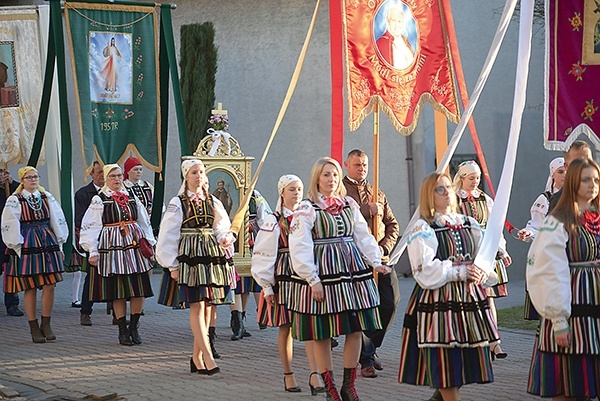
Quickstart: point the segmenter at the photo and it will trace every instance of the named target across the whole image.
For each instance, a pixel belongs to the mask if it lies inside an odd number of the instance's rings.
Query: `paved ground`
[[[98,305],[93,314],[93,327],[79,325],[79,310],[70,307],[71,275],[66,273],[64,281],[57,286],[52,326],[59,339],[51,343],[35,344],[31,341],[26,317],[8,317],[0,309],[0,393],[29,400],[111,399],[111,393],[127,400],[247,400],[318,400],[324,396],[311,397],[307,383],[309,374],[302,344],[295,343],[295,374],[303,389],[303,393],[293,394],[283,392],[282,371],[276,347],[277,329],[259,330],[255,322],[254,306],[250,309],[247,325],[252,337],[233,342],[229,340],[229,312],[227,306],[219,307],[217,350],[223,355],[218,362],[223,372],[211,377],[188,373],[192,339],[187,311],[170,309],[156,304],[156,297],[148,300],[145,309],[146,316],[142,317],[140,331],[144,342],[142,346],[127,347],[118,345],[117,327],[111,325],[111,317],[105,314],[105,304]],[[501,330],[504,348],[509,354],[508,360],[496,361],[494,366],[495,382],[491,384],[466,386],[462,392],[462,400],[534,400],[525,391],[534,332]],[[407,299],[414,285],[413,278],[400,278],[402,298],[394,324],[379,352],[384,368],[375,379],[358,379],[357,388],[362,400],[426,400],[433,390],[397,383],[401,326]],[[516,282],[509,285],[510,296],[498,302],[500,308],[523,304],[523,282]],[[334,366],[342,367],[342,340],[340,346],[334,350]],[[158,291],[161,274],[153,274],[153,287]],[[335,371],[336,381],[341,384],[342,372],[340,368]]]

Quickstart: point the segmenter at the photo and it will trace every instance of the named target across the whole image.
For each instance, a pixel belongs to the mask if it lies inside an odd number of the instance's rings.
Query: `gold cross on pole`
[[[227,110],[223,110],[222,107],[222,103],[218,103],[217,109],[213,109],[212,112],[212,114],[216,114],[227,115]]]

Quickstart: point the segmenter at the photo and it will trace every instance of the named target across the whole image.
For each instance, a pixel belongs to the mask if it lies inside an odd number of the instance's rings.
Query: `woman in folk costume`
[[[147,241],[149,246],[155,245],[155,241],[145,207],[137,198],[129,196],[123,185],[123,174],[119,164],[108,164],[103,167],[105,184],[97,195],[93,197],[89,207],[83,218],[80,233],[80,246],[89,253],[90,275],[90,299],[94,302],[106,302],[111,301],[119,329],[119,344],[128,346],[143,343],[138,331],[144,298],[153,296],[149,272],[153,263],[141,253],[140,241]],[[129,328],[126,320],[127,300],[129,300],[131,315]]]
[[[212,354],[208,336],[208,324],[211,308],[207,307],[212,303],[231,303],[233,294],[230,287],[233,280],[233,267],[227,263],[226,248],[230,250],[235,239],[230,230],[231,223],[222,203],[207,192],[205,184],[207,178],[204,165],[200,160],[184,160],[181,167],[184,180],[177,196],[171,199],[160,226],[157,249],[157,260],[160,265],[170,270],[170,278],[178,283],[177,303],[189,303],[190,315],[190,324],[194,337],[193,354],[190,360],[190,372],[205,375],[212,375],[220,371]],[[169,287],[163,284],[160,298],[165,300],[169,298],[162,291]],[[170,302],[160,302],[173,307],[173,296]]]
[[[544,192],[540,194],[533,204],[530,210],[531,218],[527,223],[526,227],[520,230],[518,234],[520,240],[527,242],[534,239],[543,223],[548,213],[551,196],[562,188],[564,184],[566,173],[564,166],[564,157],[557,157],[551,161],[549,166],[550,174],[549,174]],[[526,291],[524,310],[524,319],[529,320],[539,320],[539,315],[533,306],[527,289]]]
[[[556,400],[595,399],[600,395],[600,302],[599,294],[600,282],[600,202],[599,194],[600,168],[593,160],[580,159],[572,162],[569,166],[560,200],[541,227],[528,253],[526,276],[531,301],[540,315],[539,334],[535,341],[527,392]]]
[[[404,324],[400,362],[399,381],[417,385],[428,385],[437,389],[433,399],[448,401],[460,400],[460,387],[467,384],[493,382],[490,347],[499,342],[499,335],[482,285],[489,277],[484,271],[473,264],[473,260],[478,250],[482,237],[481,228],[475,219],[456,213],[456,196],[449,176],[441,173],[431,173],[424,179],[420,192],[420,218],[409,231],[407,243],[409,258],[416,284],[408,303]]]
[[[287,306],[292,312],[292,335],[301,341],[314,340],[318,368],[323,378],[328,397],[333,400],[359,400],[355,387],[355,381],[358,361],[360,356],[362,331],[382,329],[378,311],[379,297],[372,270],[388,275],[391,269],[381,265],[381,255],[377,243],[371,234],[356,202],[351,198],[345,196],[345,188],[342,182],[342,171],[338,161],[324,156],[313,165],[307,200],[303,201],[294,215],[290,229],[289,244],[294,274],[292,278]],[[345,334],[344,359],[344,378],[340,393],[335,388],[330,338]]]
[[[493,200],[478,188],[481,177],[481,170],[475,161],[466,161],[460,164],[457,172],[454,178],[454,186],[458,199],[458,211],[463,214],[474,218],[479,224],[482,230],[485,231],[488,219],[493,206]],[[494,299],[508,296],[506,283],[508,282],[508,275],[506,269],[513,261],[506,250],[506,241],[502,236],[496,258],[495,267],[498,283],[494,286],[486,289],[491,310],[497,323],[497,314]],[[495,358],[507,358],[507,353],[502,350],[500,343],[497,343],[492,349]]]
[[[289,229],[293,214],[302,200],[303,184],[300,178],[294,175],[289,174],[281,177],[278,182],[278,190],[279,196],[275,212],[266,217],[255,239],[253,251],[251,271],[256,281],[263,289],[263,297],[259,304],[258,319],[260,325],[279,327],[278,348],[284,371],[284,390],[290,392],[300,392],[301,388],[297,384],[292,371],[293,346],[291,332],[291,314],[286,305],[287,300],[290,296],[290,283],[292,272],[289,250]],[[318,375],[313,341],[306,341],[305,346],[311,372],[309,380],[312,395],[325,391]]]
[[[149,182],[142,179],[143,171],[143,166],[140,160],[134,157],[130,157],[125,161],[123,170],[124,174],[124,185],[128,192],[130,197],[136,196],[142,203],[146,209],[149,216],[151,217],[154,188]]]
[[[63,263],[62,248],[68,237],[69,231],[62,209],[53,196],[39,185],[39,173],[34,167],[26,166],[18,170],[20,184],[13,194],[9,196],[2,212],[2,238],[8,249],[9,260],[5,270],[5,292],[14,293],[25,291],[24,300],[25,311],[29,322],[33,342],[38,343],[56,339],[50,324],[56,283],[62,281]],[[37,288],[42,290],[41,303],[42,320],[40,328],[37,318]]]

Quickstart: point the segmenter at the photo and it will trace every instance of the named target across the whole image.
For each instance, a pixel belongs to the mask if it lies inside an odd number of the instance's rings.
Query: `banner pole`
[[[373,134],[374,141],[373,148],[373,202],[378,203],[379,179],[379,155],[380,151],[379,122],[379,104],[376,102],[373,112],[374,119]],[[377,213],[372,220],[372,234],[378,243],[377,233],[379,226],[379,216]],[[376,283],[378,283],[378,273],[373,270],[373,275]]]
[[[447,123],[446,118],[444,114],[434,109],[435,136],[436,150],[436,167],[440,165],[441,160],[442,160],[448,146],[447,127]],[[446,167],[446,173],[448,170]]]

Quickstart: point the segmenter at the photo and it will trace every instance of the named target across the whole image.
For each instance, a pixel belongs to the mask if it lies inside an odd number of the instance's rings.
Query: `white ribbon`
[[[214,130],[213,128],[209,128],[206,132],[212,136],[213,142],[211,149],[209,152],[209,156],[214,156],[216,153],[222,140],[224,140],[227,146],[227,150],[226,154],[230,156],[231,150],[231,141],[230,143],[231,134],[227,132],[219,130]]]

